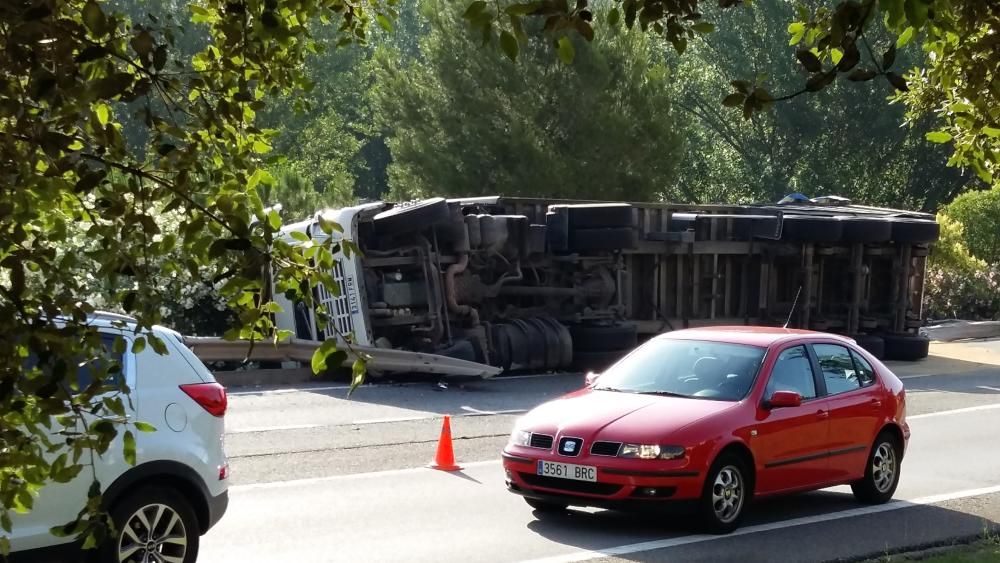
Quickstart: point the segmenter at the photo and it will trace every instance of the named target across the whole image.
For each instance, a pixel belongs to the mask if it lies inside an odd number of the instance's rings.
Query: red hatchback
[[[509,489],[538,511],[563,510],[570,505],[620,508],[669,501],[694,500],[708,530],[722,534],[736,529],[751,499],[849,484],[858,500],[868,503],[886,503],[894,494],[910,433],[905,418],[905,393],[902,382],[884,365],[848,338],[816,332],[758,327],[723,327],[675,331],[651,339],[601,374],[588,377],[586,388],[536,407],[519,420],[502,455]]]

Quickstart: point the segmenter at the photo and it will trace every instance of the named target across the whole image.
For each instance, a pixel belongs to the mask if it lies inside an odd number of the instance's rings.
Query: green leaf
[[[253,142],[253,151],[259,154],[265,154],[271,151],[272,147],[267,143],[263,141],[258,139]]]
[[[136,445],[134,436],[130,430],[125,430],[123,437],[123,453],[125,461],[131,466],[136,465]]]
[[[133,341],[133,345],[132,350],[133,354],[139,354],[145,349],[146,345],[146,341],[145,337],[140,336]]]
[[[896,47],[894,43],[888,50],[884,53],[882,61],[882,69],[887,70],[892,67],[895,61],[896,55]]]
[[[485,1],[478,0],[471,3],[468,7],[463,14],[463,18],[470,19],[475,19],[479,15],[485,11],[486,5]]]
[[[621,14],[620,10],[616,7],[614,7],[608,12],[607,17],[607,24],[610,26],[617,26],[619,23],[621,18]]]
[[[818,57],[814,53],[807,49],[801,49],[796,52],[796,57],[806,70],[810,72],[820,72],[822,69],[822,64]]]
[[[915,28],[909,25],[897,39],[896,44],[896,48],[901,48],[909,43],[912,39],[915,33]]]
[[[299,231],[292,231],[290,234],[291,238],[301,242],[308,242],[312,240],[306,233]]]
[[[746,98],[746,95],[741,93],[732,93],[725,97],[722,102],[723,106],[728,107],[737,107],[741,106]]]
[[[102,36],[108,31],[107,20],[105,14],[97,3],[98,2],[90,1],[84,5],[82,12],[82,19],[87,28],[96,36]]]
[[[392,32],[393,28],[392,23],[388,17],[383,14],[376,14],[376,20],[379,26],[384,30],[388,32]]]
[[[154,426],[146,422],[137,421],[133,424],[137,430],[141,432],[153,432],[156,430]]]
[[[102,103],[97,103],[94,108],[95,114],[99,122],[102,127],[107,125],[109,121],[110,113],[110,109],[107,105]]]
[[[568,65],[573,63],[575,56],[575,49],[569,37],[564,36],[558,39],[558,54],[560,59],[563,63]]]
[[[311,367],[314,374],[320,374],[327,370],[328,366],[327,361],[328,357],[337,350],[337,342],[335,338],[327,338],[314,353],[311,359]]]
[[[794,46],[801,42],[806,31],[805,23],[801,22],[793,22],[788,25],[787,30],[790,35],[789,45]]]
[[[348,393],[348,397],[359,386],[364,382],[366,371],[366,363],[363,359],[359,358],[353,362],[352,369],[352,379]]]
[[[268,224],[272,230],[277,231],[280,229],[282,222],[279,213],[275,210],[272,209],[268,214],[267,218]]]
[[[929,141],[935,143],[946,143],[952,140],[952,135],[945,131],[935,131],[926,133],[925,138]]]
[[[1000,128],[996,128],[988,126],[984,126],[981,131],[988,136],[994,138],[1000,137]]]
[[[505,55],[512,61],[516,61],[518,55],[519,47],[517,39],[508,31],[503,31],[500,36],[500,46]]]
[[[838,48],[833,48],[830,52],[831,60],[835,65],[840,63],[843,57],[843,52]]]
[[[715,29],[715,25],[709,22],[702,21],[695,24],[691,26],[691,29],[699,33],[712,33]]]
[[[925,0],[905,0],[904,6],[904,10],[907,19],[911,27],[919,30],[927,22],[929,5]]]

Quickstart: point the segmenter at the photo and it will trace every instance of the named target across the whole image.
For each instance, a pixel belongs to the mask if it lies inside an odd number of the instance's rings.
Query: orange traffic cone
[[[450,415],[444,415],[443,425],[438,444],[435,461],[430,466],[431,468],[446,471],[454,471],[461,470],[461,467],[456,464],[453,451],[450,424]]]

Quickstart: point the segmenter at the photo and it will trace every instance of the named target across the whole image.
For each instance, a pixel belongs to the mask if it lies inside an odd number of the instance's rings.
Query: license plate
[[[538,460],[537,474],[541,476],[555,477],[574,480],[593,482],[597,482],[596,473],[596,467]]]

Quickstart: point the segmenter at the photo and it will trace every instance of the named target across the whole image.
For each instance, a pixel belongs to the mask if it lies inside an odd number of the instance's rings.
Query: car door
[[[829,442],[829,416],[826,399],[822,397],[808,349],[802,344],[789,346],[780,352],[769,372],[762,401],[758,406],[757,421],[751,431],[752,447],[760,469],[756,487],[758,493],[765,494],[808,487],[829,480],[830,472],[825,452]],[[776,391],[795,391],[802,397],[802,404],[796,407],[768,408],[765,401]]]
[[[829,461],[834,480],[844,480],[862,477],[872,441],[878,429],[881,404],[872,366],[862,357],[843,345],[832,343],[816,343],[812,346],[818,369],[821,373],[830,413],[830,440]]]
[[[39,492],[30,512],[13,515],[12,548],[16,551],[41,548],[70,541],[74,538],[55,538],[49,531],[51,527],[65,524],[75,519],[87,501],[87,492],[93,479],[93,472],[86,466],[75,478],[65,483],[50,481]],[[125,375],[127,385],[134,386],[134,359],[130,351],[122,355],[112,352],[115,335],[102,333],[102,341],[110,357],[101,360],[114,362],[122,369],[113,376]],[[110,464],[120,466],[124,464],[120,436],[123,429],[119,427],[119,436],[103,456],[95,456],[95,466],[99,479],[106,480],[107,474],[104,468]],[[79,388],[86,386],[92,378],[93,369],[88,363],[78,365],[76,377]],[[54,443],[67,439],[60,433],[62,427],[53,420],[49,437]],[[86,423],[92,422],[96,418],[88,413],[83,414]],[[126,399],[125,403],[126,415],[130,414],[131,409]],[[89,464],[90,460],[85,455],[79,463]],[[68,387],[71,394],[78,392],[72,387]],[[50,461],[56,458],[54,454],[49,456]],[[102,482],[102,486],[106,487],[110,483]],[[83,430],[78,424],[76,431]]]

